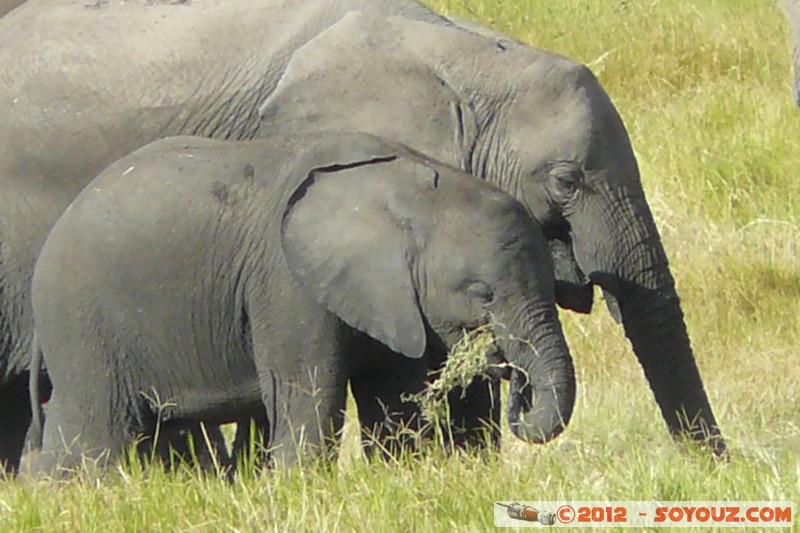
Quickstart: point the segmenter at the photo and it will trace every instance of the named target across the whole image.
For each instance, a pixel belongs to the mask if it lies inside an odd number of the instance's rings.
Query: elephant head
[[[497,147],[492,151],[477,151],[470,170],[489,179],[497,168],[504,172],[521,200],[549,234],[571,245],[578,267],[592,283],[602,288],[610,314],[622,323],[672,434],[688,434],[698,440],[706,440],[719,455],[726,450],[695,362],[674,281],[662,243],[642,187],[638,167],[625,127],[611,100],[588,69],[564,59],[540,52],[518,71],[513,88],[497,114],[477,118],[486,124],[475,145]]]
[[[556,290],[561,306],[587,312],[591,309],[591,285],[601,286],[613,317],[621,321],[671,432],[707,441],[719,455],[725,450],[694,359],[667,257],[643,191],[638,167],[626,130],[613,103],[588,68],[564,58],[517,43],[486,38],[464,31],[395,18],[382,22],[383,32],[374,32],[377,22],[366,15],[351,14],[297,51],[275,91],[260,109],[269,127],[356,128],[403,143],[493,183],[519,199],[539,224],[550,245],[557,275]]]
[[[513,432],[522,439],[541,443],[559,435],[570,419],[575,399],[575,373],[555,308],[552,267],[544,237],[520,203],[484,181],[402,150],[394,155],[315,169],[292,196],[283,220],[282,241],[287,264],[300,284],[339,319],[411,358],[422,358],[430,341],[451,347],[466,330],[492,322],[515,372],[507,415]]]
[[[473,155],[481,126],[470,102],[461,95],[435,70],[404,44],[408,38],[395,29],[396,24],[403,30],[410,21],[393,17],[392,30],[378,35],[372,30],[378,22],[371,16],[357,12],[352,12],[293,55],[277,88],[260,109],[263,130],[292,132],[305,129],[355,130],[368,132],[403,143],[437,159],[473,173]],[[577,265],[570,244],[557,229],[544,226],[556,272],[556,298],[561,307],[585,313],[592,309],[593,291],[588,279]],[[484,39],[466,31],[422,24],[437,36],[442,32],[486,44]],[[501,172],[495,172],[489,180],[512,193]]]

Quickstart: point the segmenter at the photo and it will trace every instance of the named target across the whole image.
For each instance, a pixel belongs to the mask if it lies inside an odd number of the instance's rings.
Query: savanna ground
[[[579,396],[573,421],[564,435],[544,447],[521,444],[505,431],[503,453],[485,460],[429,454],[420,459],[384,464],[367,463],[360,457],[352,424],[345,436],[344,456],[336,469],[296,468],[258,477],[247,469],[235,484],[185,471],[173,475],[133,469],[98,481],[76,480],[61,484],[0,483],[0,531],[328,531],[481,531],[493,529],[493,500],[790,500],[800,504],[800,365],[797,358],[800,329],[800,116],[791,99],[789,33],[779,8],[769,0],[564,0],[556,1],[430,0],[426,3],[444,13],[478,20],[533,45],[552,50],[590,65],[620,110],[631,135],[649,200],[664,238],[683,303],[695,352],[713,407],[730,444],[731,462],[719,466],[691,449],[673,444],[628,343],[603,307],[598,293],[596,311],[590,316],[561,313],[578,371]]]

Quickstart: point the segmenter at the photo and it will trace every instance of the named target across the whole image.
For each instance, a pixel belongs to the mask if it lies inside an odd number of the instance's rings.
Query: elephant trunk
[[[708,400],[692,350],[675,285],[657,229],[643,196],[625,195],[622,199],[618,198],[618,209],[605,211],[613,215],[603,219],[606,227],[577,228],[573,226],[575,234],[597,235],[599,231],[606,231],[608,235],[624,236],[620,239],[600,239],[601,244],[590,247],[576,247],[579,262],[587,265],[590,279],[603,289],[610,301],[608,309],[619,312],[625,332],[641,365],[670,431],[674,435],[687,435],[696,440],[707,441],[717,455],[725,454],[725,446]],[[585,253],[592,248],[594,253]]]
[[[725,445],[710,405],[692,350],[678,296],[665,262],[663,268],[667,278],[659,288],[645,288],[635,283],[624,283],[617,297],[625,332],[641,365],[670,432],[676,436],[685,434],[696,440],[707,441],[718,456],[725,452]]]
[[[513,366],[507,412],[510,428],[517,437],[528,442],[544,443],[558,436],[569,422],[575,402],[576,390],[574,366],[554,306],[535,310],[523,310],[519,317],[495,317],[500,325],[499,337],[507,359]]]

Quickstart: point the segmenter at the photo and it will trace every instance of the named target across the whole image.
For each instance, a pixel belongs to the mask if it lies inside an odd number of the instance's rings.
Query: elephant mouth
[[[513,366],[506,356],[491,326],[493,320],[489,319],[473,327],[454,327],[444,331],[439,331],[438,334],[443,352],[452,353],[455,347],[469,339],[476,340],[483,334],[487,333],[491,335],[490,345],[483,351],[484,362],[479,365],[482,369],[480,373],[492,380],[510,380]],[[441,367],[450,359],[449,355],[446,359],[433,361],[434,367]]]
[[[616,323],[622,324],[622,313],[617,295],[621,295],[620,281],[617,277],[607,273],[599,272],[593,272],[590,276],[591,282],[602,288],[603,294],[603,298],[610,314]]]
[[[506,358],[502,349],[495,343],[494,347],[486,356],[488,365],[488,369],[486,373],[491,379],[498,380],[510,380],[512,373],[512,366]]]
[[[555,286],[555,295],[557,304],[562,308],[584,314],[588,314],[592,311],[594,293],[593,284],[589,282],[579,284],[571,281],[557,279]]]
[[[555,282],[555,295],[557,304],[562,308],[585,314],[590,313],[592,309],[594,292],[592,283],[577,263],[573,249],[573,244],[569,234],[548,237],[548,246],[553,261]]]
[[[603,292],[603,299],[610,314],[616,323],[621,323],[622,317],[619,303],[616,296],[619,292],[619,281],[613,276],[600,272],[591,272],[588,276],[578,263],[573,248],[573,241],[569,235],[559,235],[548,240],[549,249],[554,262],[555,288],[555,295],[558,306],[562,308],[584,314],[589,314],[593,308],[594,292],[594,285],[599,286]]]

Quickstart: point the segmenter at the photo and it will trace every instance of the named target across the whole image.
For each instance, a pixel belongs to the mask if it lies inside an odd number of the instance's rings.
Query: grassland
[[[628,127],[640,164],[645,188],[670,256],[696,354],[710,398],[731,447],[731,462],[717,466],[690,449],[671,443],[640,369],[619,328],[599,305],[590,317],[562,313],[578,372],[579,398],[572,424],[564,435],[546,447],[525,446],[506,434],[503,453],[487,460],[431,454],[420,460],[371,465],[359,457],[351,425],[340,466],[332,470],[309,466],[258,477],[248,471],[234,484],[186,472],[168,476],[159,471],[130,471],[99,481],[75,480],[59,485],[0,483],[0,531],[453,531],[492,530],[492,502],[499,499],[792,500],[800,504],[800,249],[800,114],[791,99],[789,33],[780,11],[770,0],[563,0],[557,1],[431,0],[427,3],[445,13],[478,20],[531,44],[555,51],[590,65],[616,103]]]

